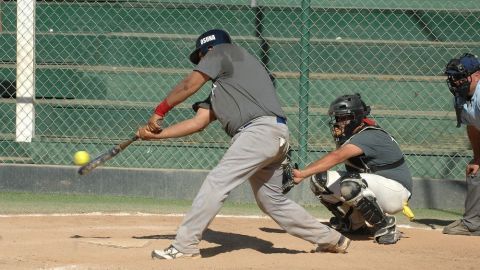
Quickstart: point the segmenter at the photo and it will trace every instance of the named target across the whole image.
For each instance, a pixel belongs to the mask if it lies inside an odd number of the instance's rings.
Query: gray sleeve
[[[215,81],[218,78],[226,74],[224,66],[227,65],[228,59],[225,55],[222,50],[218,48],[214,48],[214,49],[210,51],[201,59],[199,63],[194,69],[205,74]]]
[[[233,73],[233,65],[232,60],[230,55],[232,48],[228,47],[233,45],[231,44],[221,44],[212,48],[202,59],[194,69],[201,72],[205,74],[209,77],[214,81],[218,79],[218,78],[231,76]]]
[[[209,94],[208,98],[202,101],[197,102],[192,105],[192,109],[196,112],[197,112],[199,108],[207,109],[209,110],[211,109],[211,105],[210,96]]]
[[[360,148],[363,152],[365,156],[371,156],[375,154],[374,143],[375,139],[378,139],[377,134],[374,133],[376,132],[370,132],[370,130],[366,130],[356,135],[351,139],[349,143],[354,145]]]

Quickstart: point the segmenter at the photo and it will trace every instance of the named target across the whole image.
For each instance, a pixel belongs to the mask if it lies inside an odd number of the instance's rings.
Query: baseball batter
[[[278,100],[275,89],[267,71],[261,63],[244,49],[232,43],[229,34],[222,30],[215,29],[206,32],[199,36],[196,42],[196,48],[190,56],[190,61],[197,65],[191,73],[172,90],[165,100],[158,105],[146,126],[139,129],[137,135],[144,140],[160,139],[184,136],[200,131],[208,126],[213,120],[218,120],[227,134],[232,137],[230,146],[219,163],[208,175],[193,202],[192,207],[185,217],[177,232],[175,240],[172,245],[165,249],[152,251],[152,257],[159,259],[174,259],[182,257],[200,257],[198,245],[202,238],[202,234],[219,211],[231,191],[245,181],[249,181],[256,200],[259,207],[285,230],[292,235],[316,244],[316,251],[322,252],[345,253],[351,241],[340,233],[318,221],[300,206],[282,194],[282,171],[281,163],[285,160],[288,149],[289,132],[286,123],[286,118]],[[210,80],[214,83],[208,98],[193,105],[196,115],[192,118],[163,129],[161,122],[166,113],[174,106],[182,102],[194,93]]]
[[[384,130],[377,125],[374,120],[367,118],[370,112],[370,107],[363,102],[359,94],[340,96],[331,103],[329,110],[331,131],[338,148],[301,170],[293,170],[295,182],[299,182],[308,177],[314,194],[334,215],[330,220],[330,224],[339,231],[347,233],[372,233],[376,242],[382,244],[394,244],[399,240],[400,234],[396,229],[396,222],[395,217],[386,214],[394,214],[402,210],[404,204],[410,199],[412,188],[412,179],[411,174],[405,162],[403,154],[395,140]],[[333,167],[344,162],[346,171],[327,171]]]
[[[480,176],[478,172],[480,165],[480,62],[477,57],[469,53],[466,53],[458,58],[451,59],[447,65],[444,73],[447,77],[447,82],[449,89],[454,96],[454,102],[457,115],[457,128],[465,123],[467,132],[473,151],[473,158],[466,167],[466,173],[467,193],[465,203],[465,212],[462,218],[445,227],[442,233],[456,235],[471,235],[480,236]]]

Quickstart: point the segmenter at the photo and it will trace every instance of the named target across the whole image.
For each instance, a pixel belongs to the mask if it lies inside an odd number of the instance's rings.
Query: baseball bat
[[[85,175],[92,171],[92,170],[101,165],[107,161],[111,159],[120,153],[120,152],[126,148],[132,143],[137,140],[138,140],[138,136],[134,136],[134,137],[122,142],[106,152],[97,157],[85,165],[79,168],[78,173],[81,175]]]

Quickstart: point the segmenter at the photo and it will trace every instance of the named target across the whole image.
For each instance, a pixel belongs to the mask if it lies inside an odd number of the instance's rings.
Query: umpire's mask
[[[461,112],[465,103],[472,97],[468,95],[471,83],[471,75],[476,72],[480,70],[480,63],[476,56],[468,53],[464,53],[460,58],[455,58],[450,60],[447,65],[443,74],[447,76],[446,82],[450,91],[455,97],[455,103],[454,105],[457,116],[457,127],[461,127]]]

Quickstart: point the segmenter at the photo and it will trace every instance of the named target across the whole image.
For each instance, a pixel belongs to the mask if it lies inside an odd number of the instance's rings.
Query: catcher
[[[394,138],[376,124],[374,120],[367,118],[370,112],[370,107],[363,102],[359,94],[340,96],[331,103],[329,110],[331,131],[338,148],[301,170],[292,169],[293,176],[292,183],[284,184],[284,192],[288,192],[293,184],[297,184],[306,178],[310,179],[311,189],[315,195],[334,215],[330,220],[331,226],[343,233],[373,233],[375,242],[382,244],[394,244],[399,240],[400,234],[396,229],[396,218],[387,214],[394,214],[402,210],[404,204],[408,202],[412,189],[412,179],[410,171],[405,162],[403,154]],[[344,163],[346,171],[327,171],[339,163]]]

